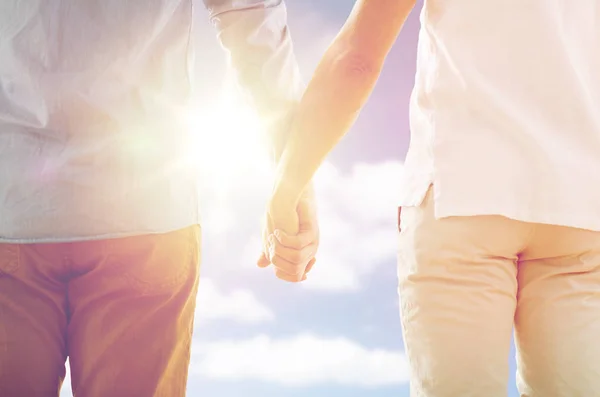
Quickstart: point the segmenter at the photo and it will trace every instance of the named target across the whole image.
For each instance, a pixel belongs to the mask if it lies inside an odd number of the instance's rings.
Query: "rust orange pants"
[[[171,233],[96,241],[53,244],[0,244],[0,397],[57,397],[65,375],[65,361],[69,356],[73,391],[77,397],[178,397],[185,396],[199,271],[200,247],[200,228],[196,226]]]

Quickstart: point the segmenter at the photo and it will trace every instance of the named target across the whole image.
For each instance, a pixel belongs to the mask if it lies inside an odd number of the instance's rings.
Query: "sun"
[[[221,96],[210,106],[202,106],[192,105],[187,112],[186,119],[190,135],[190,141],[189,156],[193,164],[197,168],[203,191],[208,190],[221,196],[227,196],[233,194],[240,185],[245,185],[253,179],[263,181],[268,180],[272,172],[267,153],[262,124],[258,116],[249,106],[244,104],[236,93],[231,90],[224,90]]]

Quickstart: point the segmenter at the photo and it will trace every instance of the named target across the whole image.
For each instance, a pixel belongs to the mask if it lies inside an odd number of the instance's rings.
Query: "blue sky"
[[[259,224],[270,183],[258,152],[226,171],[227,153],[222,153],[202,170],[204,199],[204,239],[202,271],[188,395],[212,397],[359,397],[408,397],[407,368],[403,350],[396,289],[396,196],[402,187],[398,183],[409,140],[408,101],[413,82],[419,13],[414,11],[391,53],[377,88],[357,123],[319,174],[317,182],[322,230],[321,249],[315,269],[306,284],[296,285],[279,282],[270,269],[262,270],[253,266],[259,254]],[[290,25],[302,71],[307,79],[324,50],[343,23],[353,4],[351,0],[288,0]],[[207,22],[204,10],[197,9],[197,89],[201,106],[213,106],[216,97],[226,97],[238,107],[237,98],[232,100],[225,71],[226,61]],[[221,126],[224,138],[245,133],[232,119],[228,127]],[[251,147],[255,134],[244,135],[245,150]],[[197,153],[215,152],[208,142]],[[509,396],[517,396],[512,375]],[[511,374],[516,371],[511,358]]]

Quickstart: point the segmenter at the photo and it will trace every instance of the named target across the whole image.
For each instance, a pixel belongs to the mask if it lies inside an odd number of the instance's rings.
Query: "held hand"
[[[299,282],[306,279],[306,275],[312,268],[316,260],[315,256],[319,243],[319,230],[316,212],[316,205],[313,191],[311,187],[302,196],[296,207],[290,206],[287,210],[275,196],[269,206],[265,219],[265,224],[263,230],[263,253],[258,263],[259,267],[267,267],[272,263],[275,269],[277,278],[291,282]]]
[[[267,210],[267,216],[273,231],[278,230],[283,232],[288,235],[294,235],[298,234],[300,230],[298,209],[300,204],[294,205],[283,205],[277,202],[271,201]]]

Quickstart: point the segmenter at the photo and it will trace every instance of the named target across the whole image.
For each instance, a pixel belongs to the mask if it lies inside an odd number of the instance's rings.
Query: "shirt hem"
[[[25,238],[12,238],[0,237],[0,243],[5,244],[50,244],[69,243],[104,240],[118,239],[138,236],[163,234],[172,232],[194,226],[201,226],[201,222],[192,222],[181,226],[150,230],[142,230],[126,232],[121,232],[97,234],[87,236],[55,237]]]

